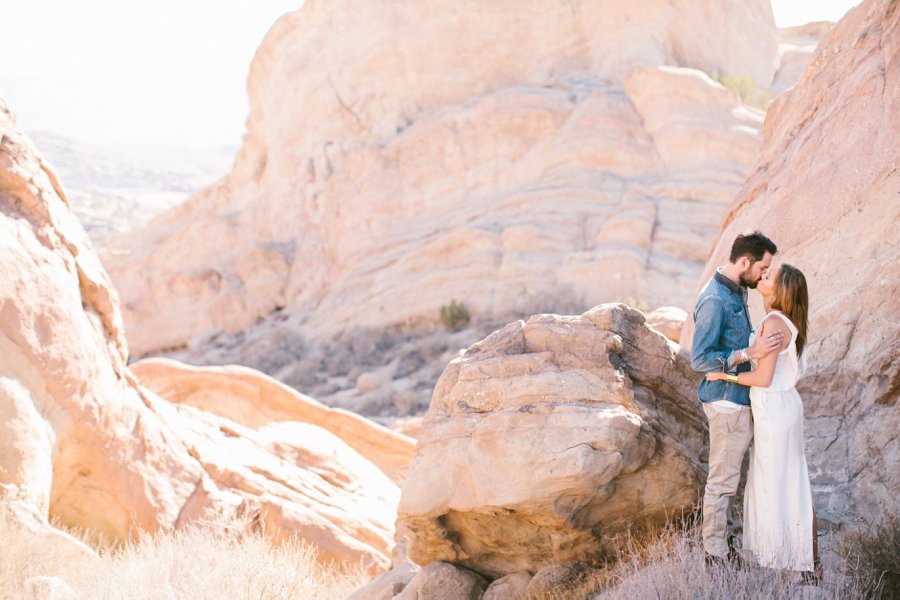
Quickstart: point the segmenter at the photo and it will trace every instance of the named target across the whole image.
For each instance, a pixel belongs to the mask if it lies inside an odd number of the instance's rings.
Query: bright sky
[[[42,129],[97,143],[149,143],[200,148],[239,144],[248,110],[245,82],[255,50],[278,17],[303,5],[301,0],[0,0],[0,95],[12,105],[22,129]]]
[[[777,27],[790,27],[816,21],[829,21],[836,22],[840,20],[848,10],[859,4],[861,0],[771,0],[774,17]]]
[[[252,55],[277,17],[302,5],[300,0],[0,0],[0,95],[9,101],[18,115],[20,126],[26,130],[45,130],[96,143],[150,143],[199,148],[239,145],[248,109],[245,82]],[[784,27],[820,20],[838,21],[859,0],[772,0],[776,25]]]

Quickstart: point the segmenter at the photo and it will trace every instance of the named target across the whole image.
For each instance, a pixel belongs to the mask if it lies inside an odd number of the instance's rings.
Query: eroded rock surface
[[[705,444],[705,421],[694,398],[697,378],[677,346],[645,324],[643,314],[618,303],[598,307],[579,316],[540,315],[508,325],[472,347],[447,367],[435,390],[399,506],[399,524],[408,541],[409,557],[419,564],[448,560],[494,577],[574,560],[597,562],[611,549],[611,538],[627,528],[660,523],[695,503],[704,475],[701,459]]]
[[[317,426],[334,434],[365,458],[377,466],[397,485],[402,485],[412,457],[415,441],[400,433],[383,428],[356,414],[342,409],[332,409],[253,369],[234,365],[222,367],[196,367],[164,359],[146,359],[132,364],[131,369],[143,385],[172,403],[189,405],[223,417],[257,430],[279,423],[301,422]]]
[[[25,503],[45,522],[48,516],[107,540],[122,541],[150,532],[171,529],[202,518],[239,517],[277,538],[297,534],[317,546],[323,559],[385,566],[389,563],[399,488],[386,474],[332,432],[308,422],[253,422],[255,429],[188,405],[173,405],[141,385],[126,365],[128,355],[117,296],[55,176],[28,139],[15,129],[12,112],[0,101],[0,409],[0,501]],[[358,418],[351,429],[362,448],[385,431]],[[383,464],[400,467],[388,440]],[[344,434],[343,422],[325,417],[332,429]],[[298,419],[315,411],[306,405],[294,409]],[[283,406],[299,399],[279,399]]]

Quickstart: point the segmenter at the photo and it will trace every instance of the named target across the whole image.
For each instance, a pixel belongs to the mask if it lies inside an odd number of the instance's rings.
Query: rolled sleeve
[[[727,361],[727,367],[729,371],[735,369],[736,366],[740,364],[739,358],[740,354],[740,349],[736,349],[731,351],[728,356]]]
[[[729,360],[732,349],[723,348],[719,345],[720,335],[725,325],[726,314],[724,304],[714,296],[707,296],[700,301],[695,309],[694,317],[695,321],[695,330],[692,344],[691,359],[691,365],[694,370],[700,372],[725,372],[729,364]]]

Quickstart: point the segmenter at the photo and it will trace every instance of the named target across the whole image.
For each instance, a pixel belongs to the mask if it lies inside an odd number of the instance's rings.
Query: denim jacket
[[[750,371],[751,366],[749,362],[735,366],[730,356],[734,350],[747,347],[752,328],[750,324],[746,288],[735,283],[717,271],[700,293],[693,312],[695,328],[691,352],[691,363],[693,370],[701,372],[721,372],[734,373]],[[749,387],[721,380],[709,382],[704,379],[699,385],[698,396],[702,403],[720,400],[728,400],[740,405],[749,406]]]

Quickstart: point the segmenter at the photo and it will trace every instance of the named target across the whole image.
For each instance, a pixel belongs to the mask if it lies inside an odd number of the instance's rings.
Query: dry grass
[[[100,552],[100,557],[65,560],[45,542],[26,533],[0,529],[0,599],[28,598],[25,581],[34,576],[57,576],[71,585],[79,599],[112,599],[225,598],[342,599],[369,581],[364,571],[322,567],[316,562],[314,550],[299,541],[274,547],[260,534],[250,533],[239,523],[201,525],[179,532],[144,537],[140,542]],[[618,561],[573,583],[566,591],[555,589],[551,600],[633,600],[649,598],[662,600],[743,599],[855,599],[897,597],[900,580],[900,518],[890,517],[868,532],[844,536],[826,567],[824,581],[819,587],[800,586],[796,575],[748,566],[705,568],[697,525],[670,525],[661,533],[643,537],[623,538]]]
[[[26,598],[29,594],[24,582],[34,576],[57,576],[69,584],[80,599],[157,599],[180,598],[202,599],[239,598],[270,599],[341,599],[365,583],[368,577],[360,570],[328,569],[316,563],[314,549],[299,541],[273,546],[260,534],[246,533],[242,527],[231,524],[207,524],[182,531],[145,537],[139,542],[101,552],[99,557],[64,560],[46,543],[22,531],[0,530],[0,598]]]
[[[900,598],[900,515],[887,515],[880,524],[868,527],[865,531],[850,533],[842,538],[838,546],[838,551],[844,561],[848,575],[853,579],[855,585],[864,590],[872,598]]]
[[[858,584],[836,556],[832,564],[826,563],[823,582],[817,587],[800,585],[798,574],[771,570],[748,565],[705,568],[703,559],[704,555],[697,525],[670,525],[661,533],[645,538],[628,537],[622,541],[618,562],[596,571],[589,580],[568,591],[554,594],[552,600],[628,600],[647,599],[670,600],[766,599],[779,600],[815,598],[822,599],[860,600],[872,597],[870,590]]]

